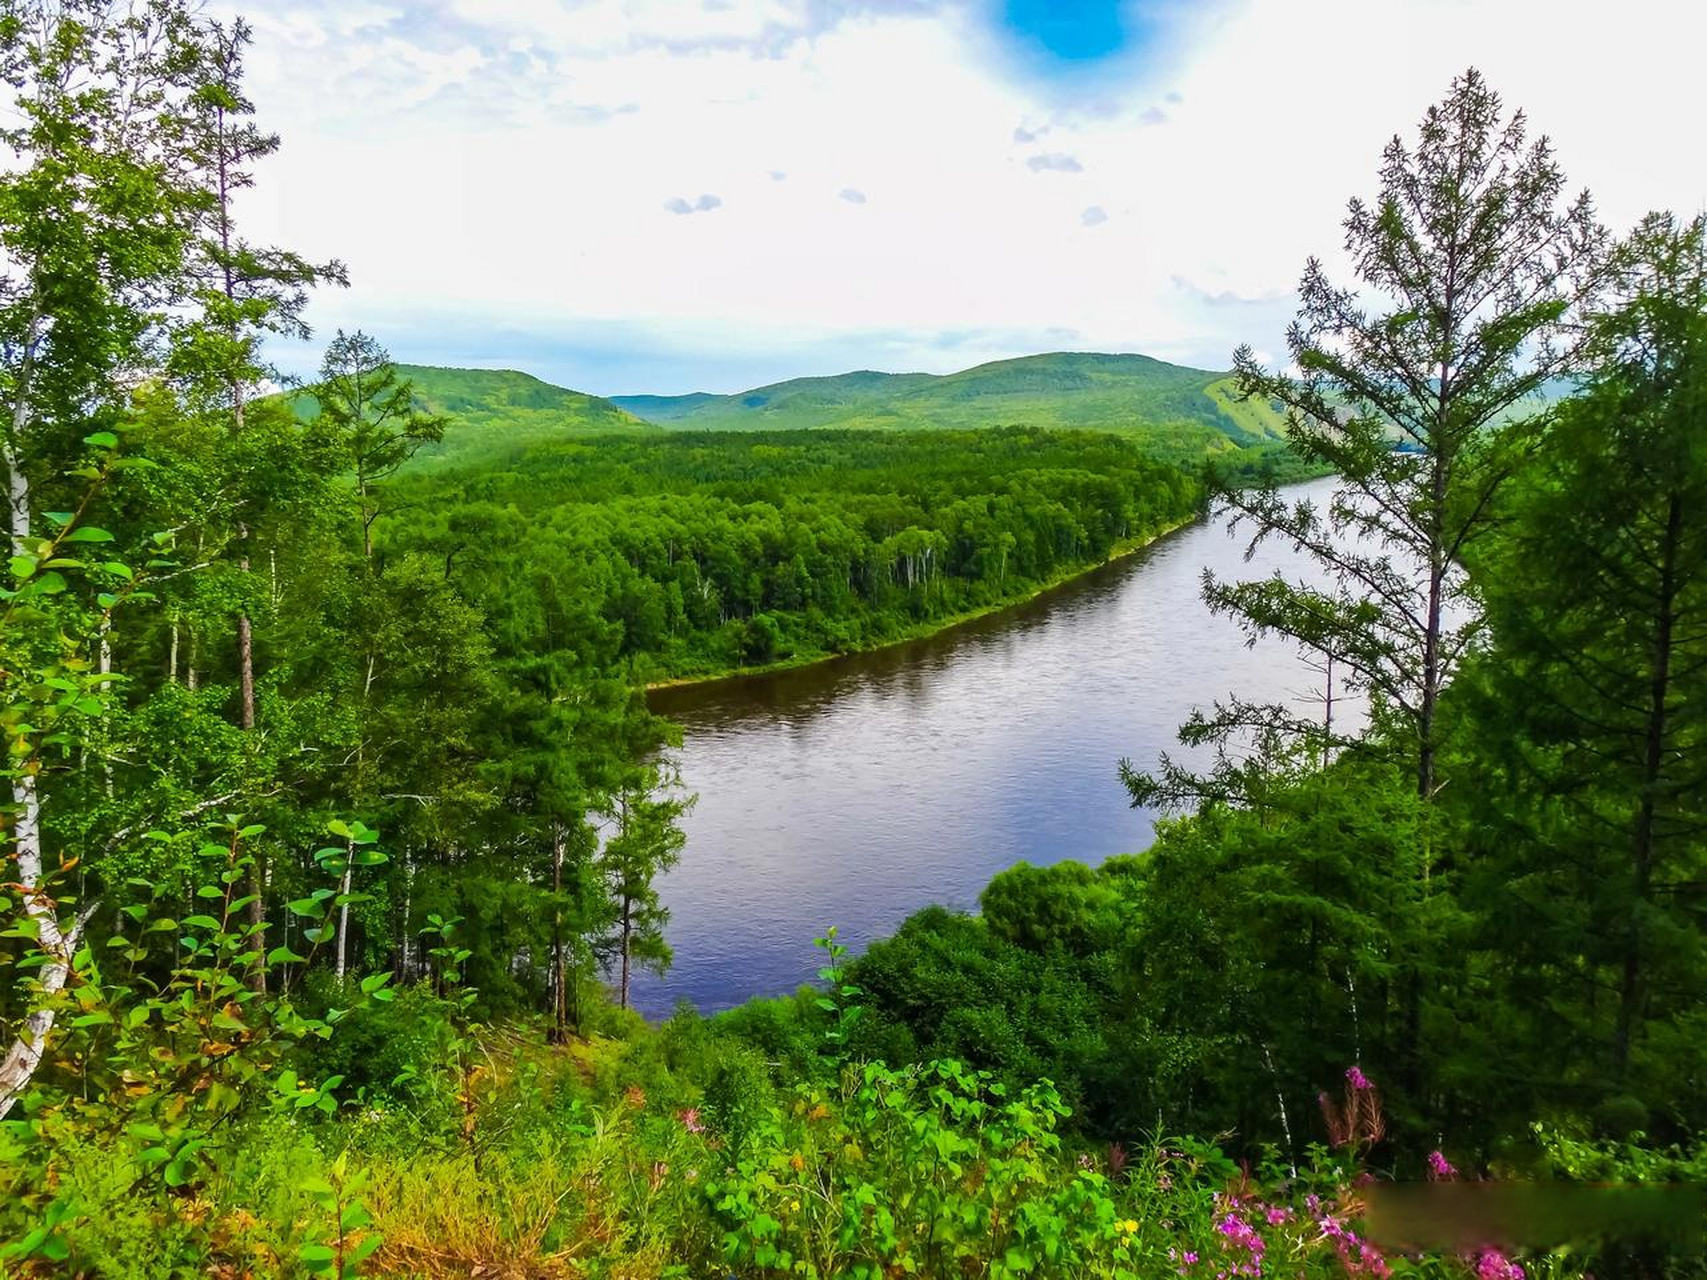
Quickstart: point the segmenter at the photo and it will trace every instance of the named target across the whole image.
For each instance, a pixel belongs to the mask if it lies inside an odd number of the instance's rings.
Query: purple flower
[[[1349,1084],[1354,1090],[1363,1091],[1373,1088],[1372,1083],[1356,1064],[1347,1069],[1345,1076]]]
[[[1476,1273],[1479,1280],[1525,1280],[1525,1270],[1518,1264],[1508,1259],[1499,1250],[1485,1249],[1478,1255],[1476,1262]]]
[[[1455,1168],[1439,1150],[1430,1153],[1427,1158],[1428,1172],[1431,1180],[1447,1180],[1456,1176],[1457,1172]]]
[[[679,1119],[686,1131],[697,1134],[705,1132],[705,1126],[701,1120],[697,1108],[689,1108],[679,1113]]]

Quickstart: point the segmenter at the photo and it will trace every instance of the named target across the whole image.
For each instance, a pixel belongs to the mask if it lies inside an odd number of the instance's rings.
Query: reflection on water
[[[1195,707],[1234,691],[1253,699],[1304,702],[1319,693],[1320,680],[1279,640],[1248,648],[1233,622],[1210,616],[1198,596],[1203,570],[1231,578],[1304,570],[1294,553],[1274,546],[1245,564],[1244,544],[1218,520],[1194,525],[1034,602],[929,639],[794,671],[656,692],[653,707],[684,726],[683,781],[700,799],[684,822],[687,841],[680,865],[661,881],[676,964],[666,979],[642,978],[635,1000],[647,1013],[665,1012],[682,997],[711,1012],[758,994],[783,994],[811,977],[818,961],[811,940],[831,923],[856,950],[930,902],[971,909],[991,876],[1018,861],[1099,860],[1149,843],[1154,814],[1130,809],[1115,772],[1122,756],[1145,768],[1175,743],[1176,728]],[[1324,498],[1330,481],[1300,487]]]

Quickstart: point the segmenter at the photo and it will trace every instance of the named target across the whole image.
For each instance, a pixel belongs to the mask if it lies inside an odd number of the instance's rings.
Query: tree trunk
[[[632,919],[633,899],[625,894],[622,899],[620,985],[619,1007],[625,1010],[629,1007],[629,997],[631,962],[631,948],[633,925]]]
[[[340,987],[344,984],[346,972],[347,940],[349,913],[349,903],[345,901],[340,904],[336,951],[336,980]],[[347,899],[350,893],[352,867],[347,863],[341,881],[340,897]],[[353,847],[348,856],[353,858],[354,852]]]
[[[26,1016],[22,1030],[0,1064],[0,1118],[4,1118],[38,1071],[57,1015],[50,1002],[68,981],[86,915],[67,927],[61,925],[54,902],[42,889],[45,862],[41,831],[41,801],[37,776],[40,762],[32,757],[17,764],[11,787],[16,814],[13,820],[12,841],[24,911],[37,929],[36,945],[45,959],[37,974],[41,1003]],[[28,397],[36,342],[42,321],[39,314],[32,318],[15,390],[10,436],[0,442],[8,477],[7,505],[13,554],[24,554],[30,538],[31,492],[23,466],[22,443],[30,421]]]
[[[53,900],[41,889],[43,858],[40,823],[40,804],[33,761],[12,781],[13,798],[18,810],[14,823],[14,842],[25,913],[37,928],[36,945],[45,958],[39,970],[40,1005],[27,1015],[22,1029],[0,1066],[0,1118],[4,1118],[39,1069],[56,1016],[50,1002],[66,984],[81,936],[85,915],[67,927],[61,924]]]
[[[1683,513],[1681,499],[1675,492],[1669,496],[1665,539],[1662,547],[1641,789],[1632,848],[1632,897],[1626,931],[1614,1049],[1618,1078],[1625,1076],[1642,994],[1641,971],[1642,928],[1641,917],[1650,892],[1655,844],[1656,793],[1663,776],[1667,735],[1674,614],[1677,590],[1676,565]]]
[[[562,872],[564,856],[564,838],[561,825],[552,823],[553,888],[554,902],[552,945],[553,1043],[565,1043],[568,1037],[568,1002],[563,931],[562,894]]]

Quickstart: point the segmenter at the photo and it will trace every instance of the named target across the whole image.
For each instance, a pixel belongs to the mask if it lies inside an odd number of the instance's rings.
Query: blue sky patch
[[[1129,0],[1003,0],[1002,19],[1011,36],[1033,53],[1061,63],[1076,64],[1092,63],[1132,48],[1142,34]]]

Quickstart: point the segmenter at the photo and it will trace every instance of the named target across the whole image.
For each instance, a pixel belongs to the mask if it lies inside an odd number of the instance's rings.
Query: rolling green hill
[[[420,406],[449,419],[443,441],[423,447],[409,465],[414,470],[438,469],[448,465],[459,465],[523,446],[571,437],[620,433],[652,433],[658,428],[605,399],[561,388],[522,372],[507,370],[460,369],[398,364],[399,375],[411,382]],[[299,418],[310,419],[319,410],[311,388],[292,394],[293,407]]]
[[[661,430],[924,429],[969,429],[1014,425],[1105,430],[1127,437],[1159,459],[1192,466],[1208,455],[1250,446],[1273,446],[1280,436],[1281,418],[1269,405],[1238,401],[1230,375],[1178,366],[1137,354],[1052,353],[991,363],[948,375],[859,372],[790,380],[732,395],[626,396],[605,399],[562,388],[522,372],[399,364],[422,406],[450,419],[444,441],[421,449],[409,468],[427,471],[479,461],[526,446],[571,437]],[[311,388],[293,394],[295,412],[306,419],[318,411]]]
[[[1182,367],[1137,354],[1053,353],[989,363],[946,376],[861,371],[837,376],[795,379],[728,396],[612,397],[615,404],[653,422],[677,428],[734,429],[784,429],[820,427],[965,428],[1015,424],[1112,430],[1134,436],[1160,454],[1180,455],[1269,442],[1280,436],[1281,418],[1268,404],[1239,402],[1228,374]]]
[[[561,388],[525,373],[507,370],[459,369],[399,364],[399,373],[413,383],[417,400],[428,409],[450,419],[443,442],[423,448],[412,463],[418,468],[464,462],[480,455],[573,436],[657,430],[652,425],[603,398]]]

